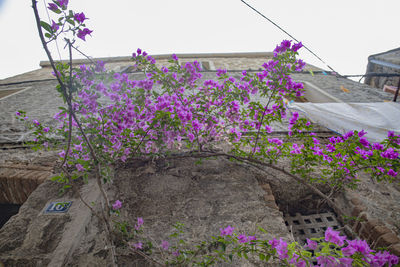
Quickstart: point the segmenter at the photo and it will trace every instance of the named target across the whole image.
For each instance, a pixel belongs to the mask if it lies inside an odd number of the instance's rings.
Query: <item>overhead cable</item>
[[[290,34],[277,24],[273,21],[264,15],[256,9],[243,0],[240,1],[242,2],[254,11],[260,15],[265,19],[267,20],[294,40],[294,41],[299,42],[297,39]],[[331,70],[334,72],[338,73],[323,60],[311,50],[305,45],[303,43],[303,47],[318,59]]]

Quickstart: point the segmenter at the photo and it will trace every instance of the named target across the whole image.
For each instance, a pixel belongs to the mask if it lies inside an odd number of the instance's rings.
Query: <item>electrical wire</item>
[[[273,21],[264,15],[256,9],[243,0],[239,0],[242,2],[265,19],[267,20],[279,29],[286,34],[295,41],[298,42],[299,42],[297,39],[290,34],[277,24]],[[331,70],[336,73],[339,73],[336,71],[331,67],[323,60],[310,49],[305,45],[303,43],[303,47],[313,55],[325,65]]]

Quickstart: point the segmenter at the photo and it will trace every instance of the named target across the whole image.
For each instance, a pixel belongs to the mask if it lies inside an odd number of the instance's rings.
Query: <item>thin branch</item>
[[[162,266],[167,266],[165,265],[161,263],[160,263],[147,255],[141,251],[139,250],[134,250],[135,253],[141,256],[150,262],[151,262],[157,265]]]

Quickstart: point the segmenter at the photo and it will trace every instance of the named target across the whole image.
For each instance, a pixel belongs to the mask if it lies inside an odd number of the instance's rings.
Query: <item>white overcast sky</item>
[[[238,0],[120,0],[116,1],[104,0],[70,0],[70,7],[77,12],[82,11],[90,18],[86,23],[88,27],[94,30],[92,37],[88,37],[86,42],[80,42],[80,48],[93,57],[128,56],[139,47],[153,54],[220,52],[251,52],[272,51],[277,44],[289,37]],[[257,0],[248,0],[249,3],[305,44],[341,74],[365,74],[368,55],[400,47],[399,23],[400,0],[337,0],[333,1],[313,0],[287,0],[283,1]],[[39,68],[39,60],[47,60],[37,34],[30,0],[0,0],[0,79]],[[303,48],[299,56],[309,63],[328,69]],[[44,9],[43,0],[39,0],[39,6]],[[62,43],[59,48],[63,50]]]

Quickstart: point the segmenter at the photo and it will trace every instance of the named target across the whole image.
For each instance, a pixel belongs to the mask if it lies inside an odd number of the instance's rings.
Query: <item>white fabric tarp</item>
[[[299,113],[304,115],[312,121],[328,128],[338,133],[342,134],[351,130],[364,130],[368,133],[366,136],[370,141],[375,142],[381,141],[387,137],[387,131],[393,131],[397,134],[400,134],[400,103],[392,102],[366,103],[293,103],[293,102],[287,105],[291,111],[298,111]]]

